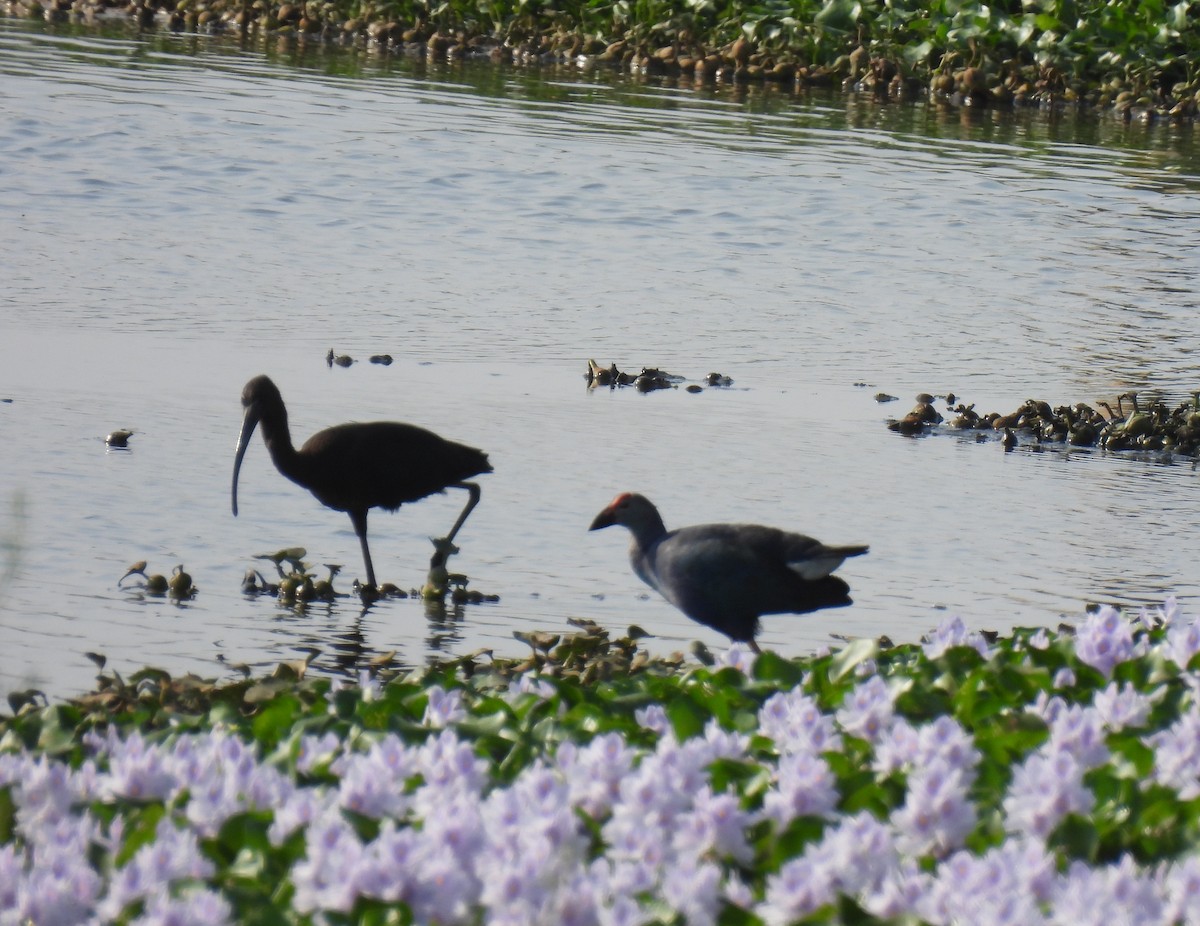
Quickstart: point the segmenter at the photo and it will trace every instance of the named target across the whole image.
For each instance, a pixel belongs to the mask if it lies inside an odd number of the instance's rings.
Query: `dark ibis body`
[[[325,506],[348,513],[361,544],[369,586],[377,586],[367,540],[367,512],[372,508],[392,509],[453,487],[468,490],[469,500],[445,540],[436,542],[435,562],[453,547],[449,545],[480,498],[479,486],[464,480],[493,470],[484,451],[448,440],[419,426],[395,422],[345,423],[315,433],[296,451],[291,441],[286,410],[280,392],[271,379],[264,375],[249,380],[243,391],[244,419],[237,446],[232,483],[232,511],[238,515],[237,486],[242,459],[256,427],[261,425],[264,441],[278,472],[307,489]]]
[[[704,524],[668,531],[656,507],[643,495],[622,493],[597,515],[589,529],[595,530],[620,523],[632,533],[630,557],[635,574],[690,618],[758,650],[755,640],[761,614],[804,613],[852,604],[847,583],[831,574],[846,558],[867,553],[867,545],[829,547],[810,537],[765,526],[745,524]]]

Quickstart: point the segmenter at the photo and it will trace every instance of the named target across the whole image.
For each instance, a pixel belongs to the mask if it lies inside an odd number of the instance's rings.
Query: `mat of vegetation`
[[[67,703],[24,702],[15,715],[0,719],[0,923],[127,923],[750,924],[829,923],[1200,924],[1200,625],[1171,601],[1130,618],[1107,606],[1058,631],[1018,630],[1004,640],[971,632],[955,617],[917,646],[862,640],[799,661],[732,648],[709,665],[650,659],[630,636],[614,640],[596,626],[568,636],[532,635],[532,656],[520,664],[477,656],[356,686],[290,676],[220,685],[148,670],[128,681],[105,675],[95,693]]]
[[[141,28],[161,27],[190,32],[229,30],[273,39],[281,35],[365,43],[442,58],[486,55],[519,64],[610,62],[640,73],[689,76],[704,81],[770,80],[791,85],[838,82],[888,98],[931,92],[936,98],[980,105],[1109,105],[1128,118],[1192,120],[1200,87],[1200,16],[1192,0],[1003,0],[987,3],[976,0],[686,0],[570,0],[548,3],[537,0],[256,0],[6,0],[9,13],[58,21],[93,21],[124,16]]]

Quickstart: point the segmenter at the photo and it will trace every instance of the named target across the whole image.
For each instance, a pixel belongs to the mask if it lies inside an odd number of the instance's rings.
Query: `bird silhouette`
[[[847,558],[867,553],[867,545],[831,547],[804,535],[753,524],[702,524],[668,531],[656,507],[641,494],[622,493],[597,515],[588,530],[596,530],[616,524],[624,525],[632,534],[630,558],[635,574],[690,618],[760,651],[755,639],[761,614],[812,612],[824,608],[850,606],[849,585],[831,573]]]
[[[370,508],[391,510],[449,488],[463,488],[469,493],[468,501],[446,538],[436,541],[432,566],[443,566],[448,555],[455,550],[451,542],[479,500],[480,488],[466,479],[493,471],[486,454],[475,448],[444,439],[433,432],[411,424],[395,422],[346,423],[318,431],[296,451],[291,440],[286,409],[277,386],[263,374],[248,381],[242,393],[244,418],[237,445],[232,482],[232,512],[238,514],[237,487],[242,461],[255,428],[261,424],[264,441],[274,465],[281,474],[311,492],[324,506],[348,513],[361,545],[369,589],[377,588],[367,537],[367,519]]]

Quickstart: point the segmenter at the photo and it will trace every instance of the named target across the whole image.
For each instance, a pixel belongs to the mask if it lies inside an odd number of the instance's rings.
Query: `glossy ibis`
[[[493,471],[484,452],[443,438],[429,430],[406,423],[388,422],[348,423],[330,427],[311,436],[298,451],[292,445],[285,406],[279,391],[271,379],[264,375],[249,380],[242,393],[244,419],[237,445],[232,484],[232,512],[238,515],[237,490],[240,465],[256,426],[261,425],[264,441],[278,472],[307,489],[325,506],[348,513],[361,544],[369,587],[377,587],[367,540],[367,516],[370,508],[396,509],[401,505],[452,488],[467,489],[470,498],[446,538],[435,542],[434,566],[442,564],[453,549],[451,542],[481,497],[478,485],[463,480]]]
[[[641,494],[622,493],[597,515],[588,530],[595,530],[620,523],[632,532],[630,559],[635,573],[687,616],[755,649],[760,614],[805,613],[825,608],[851,605],[849,586],[831,573],[847,558],[867,553],[867,545],[829,547],[810,537],[760,525],[738,524],[704,524],[668,531],[656,507]]]

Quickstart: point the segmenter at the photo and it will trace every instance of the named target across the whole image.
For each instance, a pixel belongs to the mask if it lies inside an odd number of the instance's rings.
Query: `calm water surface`
[[[336,673],[389,649],[408,664],[483,647],[518,655],[512,630],[566,630],[571,617],[650,628],[655,652],[722,640],[647,593],[627,569],[625,534],[585,529],[617,490],[640,490],[659,503],[669,526],[705,520],[761,520],[837,542],[870,542],[871,553],[844,566],[856,605],[814,616],[766,618],[763,644],[799,655],[841,633],[915,639],[952,612],[981,629],[1057,623],[1097,600],[1136,606],[1176,593],[1192,612],[1199,604],[1194,467],[1095,452],[1015,452],[950,436],[904,440],[882,425],[919,391],[953,391],[984,410],[1009,411],[1029,395],[1064,404],[1133,389],[1177,401],[1197,386],[1200,165],[1193,129],[874,105],[841,97],[672,87],[572,71],[532,74],[492,66],[425,68],[408,60],[294,51],[265,56],[197,37],[108,37],[0,20],[0,400],[0,497],[6,571],[0,590],[0,690],[37,686],[61,695],[86,688],[96,670],[83,653],[100,652],[123,674],[147,664],[223,677],[228,661],[264,668],[317,646],[316,670]],[[265,371],[281,386],[296,440],[341,420],[406,419],[488,450],[494,465],[453,565],[501,602],[439,614],[410,599],[362,610],[349,598],[299,614],[239,593],[255,554],[301,544],[315,563],[345,563],[343,590],[363,568],[350,522],[277,474],[258,440],[243,465],[238,519],[230,515],[229,488],[243,382]],[[419,586],[431,547],[462,505],[455,492],[370,519],[379,579]],[[582,377],[587,357],[633,369],[654,364],[696,380],[716,369],[736,380],[731,390],[587,393]],[[140,558],[163,574],[184,563],[201,591],[186,605],[145,598],[115,583]],[[129,452],[106,452],[103,435],[119,426],[136,430]],[[347,370],[325,365],[330,347],[361,359]],[[876,405],[878,390],[904,396],[904,404]],[[390,368],[364,362],[383,351],[397,358]]]

